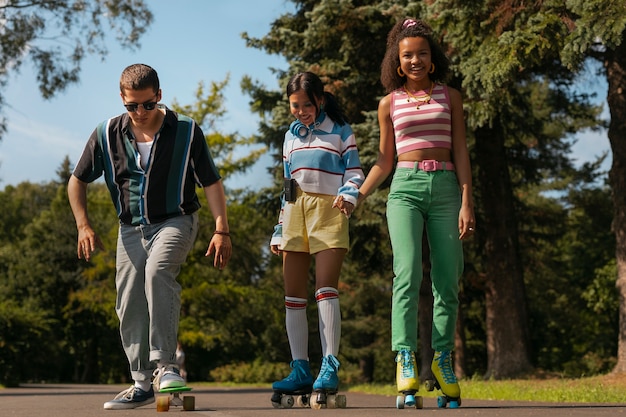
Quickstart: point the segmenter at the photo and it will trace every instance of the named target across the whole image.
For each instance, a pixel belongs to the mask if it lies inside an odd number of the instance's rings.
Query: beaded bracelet
[[[230,237],[230,233],[228,232],[216,230],[215,232],[214,230],[214,234],[216,234]]]

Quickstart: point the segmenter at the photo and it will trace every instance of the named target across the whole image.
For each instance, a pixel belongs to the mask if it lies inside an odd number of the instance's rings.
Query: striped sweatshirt
[[[351,128],[347,123],[341,126],[328,117],[325,112],[321,112],[314,125],[309,126],[308,133],[302,137],[295,136],[292,132],[298,121],[294,121],[286,133],[283,148],[284,179],[294,178],[303,192],[342,196],[345,201],[357,205],[358,191],[364,180],[364,174],[361,167],[355,137]],[[283,196],[279,221],[274,230],[271,244],[279,244],[282,233],[282,218],[285,201]]]
[[[390,113],[393,123],[395,135],[396,149],[398,155],[414,150],[430,148],[444,148],[451,149],[452,145],[451,138],[451,114],[450,101],[447,86],[436,84],[432,91],[430,103],[420,103],[417,110],[417,103],[409,97],[404,89],[399,89],[392,92],[390,104]]]

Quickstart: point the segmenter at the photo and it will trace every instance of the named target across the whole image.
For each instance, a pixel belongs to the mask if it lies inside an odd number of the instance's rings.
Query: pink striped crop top
[[[396,149],[398,155],[414,150],[432,148],[452,148],[451,127],[451,115],[450,100],[447,87],[436,83],[433,89],[429,103],[418,103],[412,98],[408,96],[403,87],[391,92],[390,113],[394,128]]]

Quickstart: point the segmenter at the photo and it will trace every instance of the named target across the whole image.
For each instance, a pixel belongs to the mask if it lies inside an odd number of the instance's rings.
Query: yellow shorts
[[[336,248],[349,249],[349,228],[348,219],[336,208],[331,207],[336,196],[323,194],[307,193],[298,188],[297,193],[297,198],[295,202],[287,202],[284,207],[283,216],[281,249],[285,251],[316,253],[327,249]]]

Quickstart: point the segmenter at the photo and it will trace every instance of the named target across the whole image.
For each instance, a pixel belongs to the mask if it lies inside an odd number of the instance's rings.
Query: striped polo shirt
[[[419,103],[419,110],[417,104],[406,92],[403,88],[391,92],[390,111],[395,133],[396,150],[398,155],[414,150],[432,148],[452,148],[451,137],[451,115],[450,100],[447,87],[437,83],[432,90],[430,103]]]
[[[121,223],[129,225],[149,224],[161,222],[169,218],[193,213],[201,207],[196,192],[196,186],[206,187],[218,181],[220,177],[211,156],[202,130],[191,118],[176,113],[166,108],[166,113],[160,130],[155,137],[145,169],[141,168],[139,153],[131,130],[130,117],[126,113],[103,122],[94,130],[73,173],[80,181],[91,183],[103,175]]]

